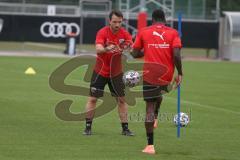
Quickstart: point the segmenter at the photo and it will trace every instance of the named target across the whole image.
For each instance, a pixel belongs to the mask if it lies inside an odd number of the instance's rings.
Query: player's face
[[[109,21],[110,27],[113,32],[117,32],[121,27],[123,19],[124,18],[118,17],[115,15],[113,15],[111,20]]]

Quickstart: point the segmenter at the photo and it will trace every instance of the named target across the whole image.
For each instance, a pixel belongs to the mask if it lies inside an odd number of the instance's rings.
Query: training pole
[[[180,124],[180,118],[181,104],[181,100],[180,102],[181,98],[181,91],[180,93],[181,89],[181,88],[180,84],[177,88],[177,108],[178,118],[177,133],[177,138],[180,138],[181,125]],[[182,36],[182,28],[181,30],[182,26],[182,15],[179,11],[178,16],[178,32],[181,39]]]

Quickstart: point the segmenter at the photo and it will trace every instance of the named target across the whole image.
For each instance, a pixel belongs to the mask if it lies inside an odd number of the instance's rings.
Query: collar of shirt
[[[165,27],[165,24],[161,22],[157,22],[153,24],[153,26],[160,27]]]

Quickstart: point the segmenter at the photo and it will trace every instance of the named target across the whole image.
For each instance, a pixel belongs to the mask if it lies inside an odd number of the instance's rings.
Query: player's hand
[[[117,52],[121,52],[121,50],[118,46],[114,45],[113,46],[112,44],[108,46],[104,49],[108,52],[113,52],[111,53]]]
[[[122,50],[131,50],[132,48],[130,44],[127,44],[122,46]]]
[[[105,47],[105,49],[107,52],[111,52],[113,49],[114,51],[115,45],[107,45],[109,46]]]
[[[124,52],[130,52],[130,51],[132,47],[132,43],[128,42],[122,42],[124,43],[120,43],[119,46],[123,53]]]
[[[181,84],[182,80],[182,75],[178,75],[173,79],[175,80],[175,84],[174,89],[175,89]]]

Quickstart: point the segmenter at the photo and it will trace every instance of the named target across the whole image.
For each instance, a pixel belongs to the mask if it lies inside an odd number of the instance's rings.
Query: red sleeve
[[[141,34],[142,36],[141,32],[137,34],[134,44],[133,43],[133,48],[136,49],[140,49],[140,51],[143,47],[143,43],[142,38]]]
[[[181,40],[177,31],[175,31],[173,39],[172,46],[174,48],[182,48],[182,45]]]
[[[100,44],[104,46],[105,46],[106,38],[106,36],[104,35],[106,35],[103,29],[102,29],[97,32],[95,44]]]

